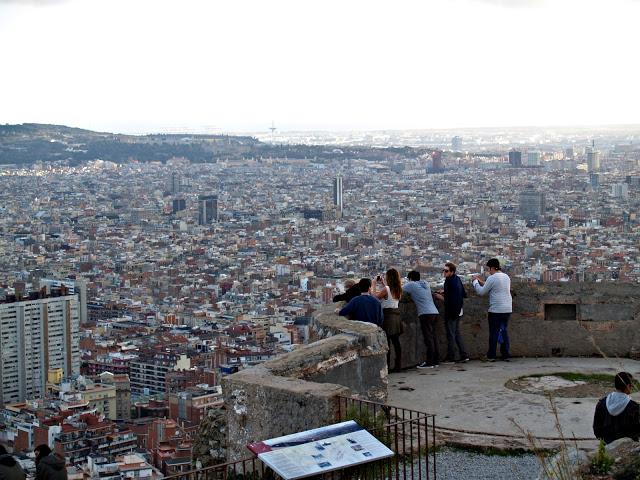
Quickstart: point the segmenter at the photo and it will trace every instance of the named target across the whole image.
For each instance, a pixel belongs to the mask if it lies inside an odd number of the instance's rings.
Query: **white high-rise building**
[[[52,369],[62,369],[64,376],[78,375],[80,371],[79,330],[79,304],[77,295],[69,295],[65,288],[53,290],[50,297],[14,301],[8,300],[0,304],[0,405],[12,402],[21,402],[31,398],[40,398],[44,396],[48,372]]]
[[[588,173],[600,171],[600,152],[593,147],[587,147],[585,152],[586,154],[587,165],[587,169]]]
[[[39,280],[39,284],[40,288],[45,287],[47,295],[50,295],[52,288],[58,288],[63,285],[68,289],[68,293],[73,295],[74,294],[78,296],[80,311],[79,309],[80,324],[82,325],[86,324],[88,320],[87,307],[87,284],[86,280],[81,278],[73,280],[67,279],[63,280],[51,279],[46,279],[44,278]]]

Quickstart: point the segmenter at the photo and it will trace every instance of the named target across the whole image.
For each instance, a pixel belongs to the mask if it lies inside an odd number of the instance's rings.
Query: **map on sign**
[[[354,421],[348,421],[251,444],[247,447],[257,455],[259,459],[286,480],[302,478],[347,467],[374,461],[392,456],[394,452],[388,448],[362,427]]]

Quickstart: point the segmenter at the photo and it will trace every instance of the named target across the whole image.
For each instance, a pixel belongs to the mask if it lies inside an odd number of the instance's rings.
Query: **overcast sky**
[[[119,132],[143,132],[174,128],[217,128],[223,131],[266,130],[273,120],[281,130],[312,129],[343,130],[543,125],[584,125],[640,123],[640,87],[637,26],[640,19],[640,0],[365,0],[175,0],[0,0],[0,123],[40,122]]]

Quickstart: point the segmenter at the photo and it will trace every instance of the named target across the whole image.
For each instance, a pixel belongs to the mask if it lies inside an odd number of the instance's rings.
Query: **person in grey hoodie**
[[[640,435],[640,408],[639,404],[632,400],[629,396],[632,390],[633,382],[633,378],[631,374],[627,372],[620,372],[615,377],[614,383],[616,391],[611,393],[599,400],[596,406],[593,423],[593,430],[596,437],[603,440],[608,444],[618,439],[628,437],[638,442]]]
[[[408,294],[415,303],[426,349],[426,361],[417,366],[421,369],[438,367],[439,363],[439,356],[438,343],[436,335],[436,326],[439,314],[433,300],[433,296],[429,285],[424,281],[420,280],[420,273],[416,271],[410,271],[407,276],[409,282],[403,286],[403,291]]]
[[[64,458],[57,456],[45,443],[37,446],[34,450],[36,457],[36,480],[67,480],[68,477]]]
[[[0,480],[25,480],[26,474],[20,465],[13,456],[8,453],[4,446],[0,445]]]

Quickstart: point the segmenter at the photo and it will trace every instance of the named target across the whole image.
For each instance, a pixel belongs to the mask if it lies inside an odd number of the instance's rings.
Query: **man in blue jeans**
[[[408,281],[403,287],[403,291],[408,294],[415,303],[421,328],[426,350],[426,361],[416,367],[420,369],[425,369],[438,367],[439,363],[439,357],[438,340],[436,336],[436,327],[439,316],[439,313],[434,303],[432,293],[428,284],[424,281],[420,279],[420,273],[416,271],[412,271],[407,274]]]
[[[501,344],[500,351],[502,360],[509,361],[510,355],[510,349],[509,338],[507,330],[508,324],[512,310],[512,299],[510,291],[510,278],[502,272],[498,258],[493,258],[488,261],[486,265],[489,270],[489,277],[485,281],[476,275],[473,280],[473,285],[477,294],[482,295],[489,294],[489,308],[488,312],[489,334],[489,346],[487,356],[488,362],[494,362],[496,359],[497,342],[501,339]]]
[[[445,279],[444,284],[444,289],[434,296],[444,303],[444,313],[445,325],[447,336],[447,356],[444,363],[465,362],[469,362],[469,357],[458,327],[463,316],[463,303],[466,293],[461,280],[456,274],[456,264],[447,261],[442,272]],[[456,360],[455,350],[457,346],[460,359]]]

